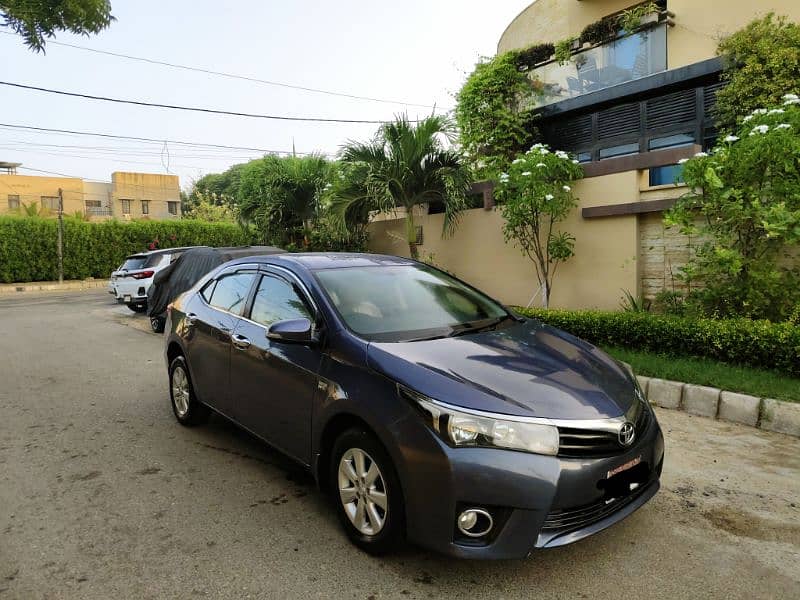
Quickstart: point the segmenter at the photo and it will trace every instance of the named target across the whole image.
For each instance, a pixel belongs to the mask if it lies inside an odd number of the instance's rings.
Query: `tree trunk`
[[[545,278],[543,285],[543,308],[549,308],[550,288],[546,279]]]
[[[409,247],[410,257],[415,260],[418,260],[419,255],[416,240],[417,240],[416,229],[413,214],[413,206],[406,208],[406,217],[405,221],[406,229],[406,239]]]

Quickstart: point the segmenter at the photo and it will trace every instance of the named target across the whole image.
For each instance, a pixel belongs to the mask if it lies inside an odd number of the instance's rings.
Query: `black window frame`
[[[678,134],[688,133],[695,139],[692,143],[707,147],[716,137],[713,112],[715,104],[715,94],[724,84],[716,79],[711,81],[707,78],[701,83],[696,82],[681,89],[654,90],[633,100],[620,98],[616,104],[604,104],[571,114],[559,114],[545,119],[539,127],[544,134],[544,141],[555,149],[560,149],[576,155],[586,153],[591,156],[591,161],[581,160],[583,164],[595,163],[616,157],[599,158],[601,150],[628,144],[638,144],[638,151],[627,155],[661,151],[668,147],[650,150],[651,140]],[[673,121],[663,116],[670,111],[670,101],[678,104],[680,118]],[[648,118],[648,108],[659,113]],[[603,117],[609,120],[601,123]]]

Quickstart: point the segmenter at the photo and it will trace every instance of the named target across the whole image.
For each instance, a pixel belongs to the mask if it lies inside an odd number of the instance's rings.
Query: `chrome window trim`
[[[236,273],[241,270],[255,269],[253,274],[257,276],[260,272],[257,264],[236,264],[221,271],[213,277],[203,282],[201,287],[196,291],[195,296],[200,298],[200,301],[207,307],[212,310],[231,315],[236,318],[245,318],[240,314],[236,314],[231,312],[209,304],[203,296],[201,292],[211,281],[218,281],[221,277]]]
[[[269,275],[267,268],[273,269],[289,275],[298,285],[309,302],[314,311],[316,320],[320,319],[321,313],[317,305],[305,284],[290,270],[284,267],[268,263],[245,263],[233,265],[222,270],[213,277],[202,283],[201,287],[197,289],[195,294],[205,306],[213,310],[230,315],[259,327],[267,331],[269,328],[263,324],[254,321],[242,314],[236,314],[219,308],[209,304],[205,299],[201,293],[202,289],[212,281],[216,281],[225,276],[233,274],[241,270],[254,270],[256,276],[261,275]]]

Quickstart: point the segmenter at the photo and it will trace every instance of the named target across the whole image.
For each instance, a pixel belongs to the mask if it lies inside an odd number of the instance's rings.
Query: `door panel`
[[[230,388],[235,410],[234,419],[281,450],[307,464],[310,460],[312,406],[321,358],[320,347],[273,341],[267,338],[268,325],[279,320],[298,318],[313,318],[311,311],[298,293],[286,279],[266,274],[260,281],[253,300],[250,316],[253,321],[242,319],[234,333],[234,347],[232,351]]]
[[[231,337],[241,318],[231,311],[242,310],[255,278],[255,272],[233,274],[221,277],[214,287],[209,290],[207,303],[199,296],[195,296],[189,304],[186,311],[187,319],[194,317],[190,329],[187,346],[187,357],[191,370],[196,392],[201,400],[227,416],[232,416],[232,408],[230,402],[230,371]]]

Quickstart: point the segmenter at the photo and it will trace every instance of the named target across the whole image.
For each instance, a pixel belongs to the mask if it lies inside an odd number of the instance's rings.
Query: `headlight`
[[[557,455],[559,447],[559,438],[558,429],[552,425],[529,422],[521,417],[517,418],[510,416],[503,418],[474,411],[460,410],[455,407],[434,400],[402,386],[397,386],[400,394],[415,404],[429,419],[429,424],[449,445],[457,447],[492,447],[509,449],[547,455]]]

